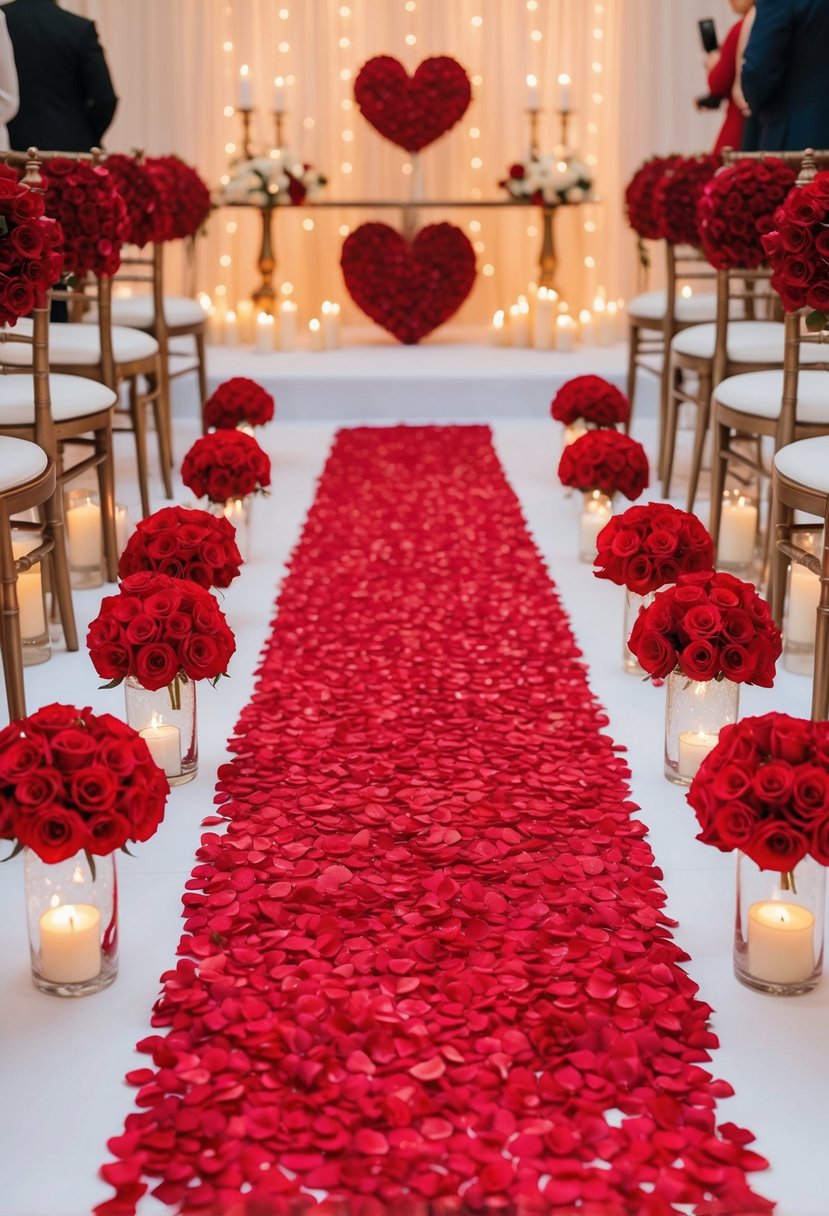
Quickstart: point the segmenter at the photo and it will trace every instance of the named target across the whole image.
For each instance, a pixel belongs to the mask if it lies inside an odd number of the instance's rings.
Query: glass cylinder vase
[[[35,986],[45,993],[62,996],[82,996],[96,992],[110,985],[116,977],[118,968],[118,914],[117,879],[114,854],[91,857],[81,851],[63,862],[46,863],[32,849],[24,849],[24,877],[32,975]]]
[[[717,744],[720,728],[737,720],[739,705],[739,685],[726,679],[702,681],[691,680],[678,669],[669,675],[666,685],[664,772],[667,779],[676,784],[690,785],[704,759]]]
[[[103,540],[100,501],[97,491],[89,489],[71,489],[66,496],[65,522],[71,587],[79,589],[97,588],[103,586]]]
[[[153,691],[147,689],[133,677],[128,677],[124,682],[127,722],[144,738],[157,765],[164,770],[171,786],[183,784],[192,780],[196,776],[198,761],[196,682],[178,677],[169,685]]]
[[[613,509],[612,499],[597,489],[584,493],[580,524],[580,541],[579,556],[581,561],[592,564],[597,554],[596,540],[599,534],[612,517]]]
[[[47,661],[51,655],[51,646],[40,562],[35,562],[29,569],[18,571],[16,582],[23,666],[33,666]],[[42,543],[42,535],[14,529],[11,534],[13,554],[15,561],[25,557]]]
[[[816,986],[822,974],[826,870],[810,856],[803,858],[792,871],[785,873],[760,869],[754,861],[738,851],[734,948],[734,971],[740,982],[755,990],[774,995],[795,995],[807,992]]]
[[[803,564],[792,563],[789,568],[786,596],[786,607],[783,634],[784,639],[783,666],[787,671],[812,676],[814,668],[815,644],[821,587],[820,577]]]
[[[654,601],[654,593],[650,593],[644,596],[626,589],[623,620],[623,668],[626,673],[636,675],[643,678],[647,675],[627,644],[641,608],[647,607]]]
[[[244,563],[250,560],[251,540],[252,494],[244,497],[231,498],[223,503],[210,503],[210,509],[214,515],[225,517],[234,527],[236,531],[236,543]]]

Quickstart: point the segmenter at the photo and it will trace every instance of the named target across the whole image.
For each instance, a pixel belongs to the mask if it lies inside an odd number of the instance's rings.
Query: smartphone
[[[710,52],[718,49],[718,42],[714,20],[709,18],[700,20],[698,24],[701,42],[703,47],[706,52]]]
[[[708,95],[696,98],[696,105],[701,108],[715,110],[719,108],[723,99],[719,97]]]

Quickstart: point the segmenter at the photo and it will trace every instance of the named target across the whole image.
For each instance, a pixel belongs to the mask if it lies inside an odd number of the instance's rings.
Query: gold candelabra
[[[275,111],[274,114],[276,148],[280,150],[283,146],[283,127],[286,114],[282,111]]]
[[[253,112],[252,108],[237,108],[242,117],[243,132],[242,137],[242,153],[245,160],[250,159],[252,154],[251,149],[251,124]]]
[[[566,150],[567,146],[568,132],[569,121],[573,111],[569,109],[562,109],[558,111],[560,123],[560,141],[562,148]]]
[[[539,153],[539,138],[538,133],[539,121],[541,110],[536,108],[526,110],[530,120],[530,156],[534,159],[538,157]]]

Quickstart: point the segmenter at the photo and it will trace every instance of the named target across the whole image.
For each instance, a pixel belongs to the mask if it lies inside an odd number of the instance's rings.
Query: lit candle
[[[537,77],[533,74],[526,75],[527,93],[527,109],[535,112],[540,110],[540,94]]]
[[[47,627],[40,565],[38,562],[28,570],[17,574],[17,595],[19,611],[19,624],[21,639],[24,642],[42,639],[47,633]],[[16,560],[24,556],[38,546],[41,542],[41,536],[32,536],[13,543],[13,555]]]
[[[239,346],[240,337],[237,316],[235,310],[228,310],[225,316],[224,327],[224,339],[227,346]]]
[[[691,286],[686,284],[681,289],[680,295],[683,300],[690,300],[693,295],[693,290]]]
[[[238,302],[235,312],[240,342],[244,344],[254,343],[256,334],[254,305],[252,300],[246,299]]]
[[[758,517],[758,507],[742,495],[733,496],[727,493],[723,500],[718,550],[719,565],[725,566],[743,568],[751,564],[755,546]]]
[[[771,983],[788,984],[802,982],[811,976],[815,967],[814,946],[815,918],[809,910],[792,903],[774,899],[751,904],[748,910],[747,933],[747,969],[753,976]]]
[[[620,339],[618,307],[616,301],[610,300],[606,306],[606,314],[610,341],[615,342]]]
[[[70,565],[76,569],[100,568],[102,557],[101,514],[99,505],[88,496],[84,501],[69,508],[66,517]]]
[[[502,347],[510,345],[510,337],[509,330],[505,322],[505,311],[500,309],[493,314],[491,332],[494,345]]]
[[[312,351],[320,351],[324,350],[324,341],[320,322],[318,318],[312,318],[309,324],[309,349]]]
[[[599,346],[606,346],[612,343],[612,337],[606,302],[602,294],[597,294],[593,304],[593,311],[596,341]]]
[[[571,107],[571,77],[566,73],[562,73],[558,75],[559,93],[559,112],[569,112]]]
[[[558,298],[556,291],[541,286],[535,295],[533,319],[533,346],[540,350],[550,350],[554,344],[554,336],[553,325],[556,302]]]
[[[284,300],[279,307],[279,350],[284,351],[293,351],[296,341],[298,305],[289,300]]]
[[[237,108],[241,110],[249,110],[253,109],[252,87],[250,78],[249,65],[243,64],[240,69],[237,91]]]
[[[708,733],[701,730],[696,732],[683,732],[679,734],[678,775],[689,780],[695,776],[705,758],[717,744],[719,738],[718,734]]]
[[[130,525],[129,512],[127,506],[120,504],[115,504],[115,519],[116,547],[119,555],[123,552],[129,538],[130,530]]]
[[[283,76],[276,76],[274,80],[273,109],[274,113],[278,115],[283,115],[286,111],[286,105],[285,82]]]
[[[584,346],[590,346],[594,345],[595,335],[592,315],[589,309],[582,309],[579,314],[579,331],[581,341]]]
[[[94,906],[85,904],[60,904],[56,894],[53,899],[57,904],[42,914],[39,924],[40,932],[40,957],[39,970],[43,978],[54,983],[79,983],[93,979],[100,974],[102,964],[100,922],[100,912]]]
[[[785,629],[785,639],[787,643],[812,648],[815,644],[817,616],[821,587],[820,578],[806,567],[798,563],[792,563],[791,570]]]
[[[523,306],[520,301],[510,307],[509,314],[510,322],[509,326],[511,345],[515,347],[528,347],[530,343],[529,310],[527,301],[523,300]]]
[[[568,353],[573,351],[575,347],[574,337],[575,333],[575,323],[572,317],[568,313],[563,313],[558,316],[556,323],[556,349],[563,353]]]
[[[274,320],[272,316],[261,311],[257,316],[256,329],[255,349],[256,353],[271,353],[274,349]]]
[[[181,760],[181,736],[179,728],[172,724],[165,724],[160,716],[154,713],[148,726],[137,732],[145,741],[156,765],[163,770],[168,777],[180,776],[182,771]]]
[[[592,562],[596,552],[596,539],[603,528],[612,519],[612,504],[606,496],[598,491],[594,491],[591,496],[586,499],[580,522],[580,551],[583,560]]]
[[[225,317],[224,312],[219,310],[215,305],[211,305],[207,318],[207,332],[208,340],[211,345],[221,345],[224,340],[224,327]]]
[[[339,304],[327,300],[322,303],[321,311],[322,315],[321,324],[322,335],[325,349],[337,349],[340,345],[340,316],[341,310]]]

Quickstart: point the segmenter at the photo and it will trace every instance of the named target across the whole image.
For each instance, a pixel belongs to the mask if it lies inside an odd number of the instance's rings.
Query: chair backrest
[[[713,282],[715,273],[700,249],[690,246],[673,244],[665,241],[666,272],[666,307],[665,318],[666,340],[670,341],[678,328],[677,301],[679,282],[687,283],[704,281]]]

